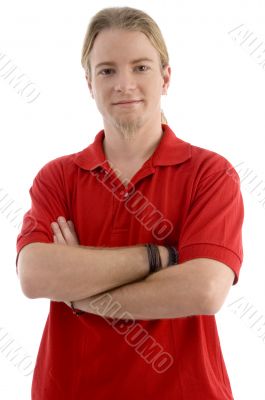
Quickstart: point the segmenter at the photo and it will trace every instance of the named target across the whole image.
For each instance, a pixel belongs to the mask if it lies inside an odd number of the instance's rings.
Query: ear
[[[167,93],[168,88],[170,83],[171,69],[169,65],[166,65],[163,69],[163,82],[162,91],[162,95],[166,95]]]
[[[85,76],[88,86],[90,93],[92,98],[94,99],[93,91],[92,86],[92,84],[90,80],[89,79],[88,75],[86,74]]]

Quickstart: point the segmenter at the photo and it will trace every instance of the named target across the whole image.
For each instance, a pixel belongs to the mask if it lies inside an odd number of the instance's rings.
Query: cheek
[[[96,102],[99,107],[100,107],[104,106],[107,102],[106,98],[107,99],[108,98],[105,93],[106,92],[98,91],[96,92],[94,92],[94,97]]]
[[[160,101],[161,96],[162,92],[162,88],[158,85],[154,86],[156,87],[153,86],[150,90],[149,88],[148,95],[148,101],[153,104],[155,104]]]
[[[111,99],[111,90],[110,90],[106,88],[102,89],[98,92],[98,99],[101,104],[108,105],[106,104],[110,103]]]
[[[153,80],[149,80],[146,86],[146,90],[154,95],[159,94],[161,92],[162,88],[162,82],[160,80],[156,79],[151,79]]]

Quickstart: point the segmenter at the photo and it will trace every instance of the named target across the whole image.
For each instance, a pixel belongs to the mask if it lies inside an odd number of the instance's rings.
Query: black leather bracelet
[[[145,244],[145,246],[147,249],[149,264],[149,269],[150,274],[158,271],[162,268],[162,264],[160,255],[159,250],[157,246],[153,244]]]
[[[73,301],[70,301],[71,307],[73,311],[74,314],[78,316],[84,313],[86,312],[79,310],[81,311],[77,311],[77,309],[75,309]]]
[[[178,264],[178,254],[179,256],[178,252],[174,246],[164,246],[167,248],[169,256],[168,259],[168,264],[167,266],[175,265]]]

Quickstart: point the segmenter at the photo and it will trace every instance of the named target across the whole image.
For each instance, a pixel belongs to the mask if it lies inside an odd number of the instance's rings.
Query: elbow
[[[217,314],[220,309],[222,305],[221,305],[217,302],[215,298],[209,297],[207,299],[207,303],[204,299],[202,310],[202,315],[213,315]]]
[[[213,315],[217,314],[220,310],[224,302],[225,298],[218,293],[214,284],[213,283],[208,285],[208,288],[205,289],[204,292],[201,296],[201,303],[200,301],[201,307],[201,315]]]
[[[36,282],[37,281],[36,272],[37,269],[35,253],[36,248],[39,243],[30,243],[22,248],[19,254],[17,264],[18,277],[19,279],[21,288],[23,293],[27,298],[34,299],[41,297],[38,293]],[[34,261],[35,258],[35,263]]]

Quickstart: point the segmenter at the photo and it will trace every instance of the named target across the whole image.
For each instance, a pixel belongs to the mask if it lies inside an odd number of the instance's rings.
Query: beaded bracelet
[[[162,264],[160,255],[158,247],[156,245],[152,244],[148,243],[150,244],[145,244],[146,249],[147,247],[148,258],[149,262],[150,274],[156,272],[162,268]]]
[[[166,266],[170,266],[173,265],[178,264],[178,254],[179,256],[178,252],[174,246],[164,246],[167,248],[169,255],[168,261],[168,265]]]
[[[147,247],[148,257],[149,261],[150,273],[153,273],[158,271],[162,268],[162,264],[160,255],[159,250],[157,246],[153,244],[145,244],[146,249]],[[167,266],[176,265],[178,262],[178,252],[174,246],[165,246],[168,251],[168,262]]]

